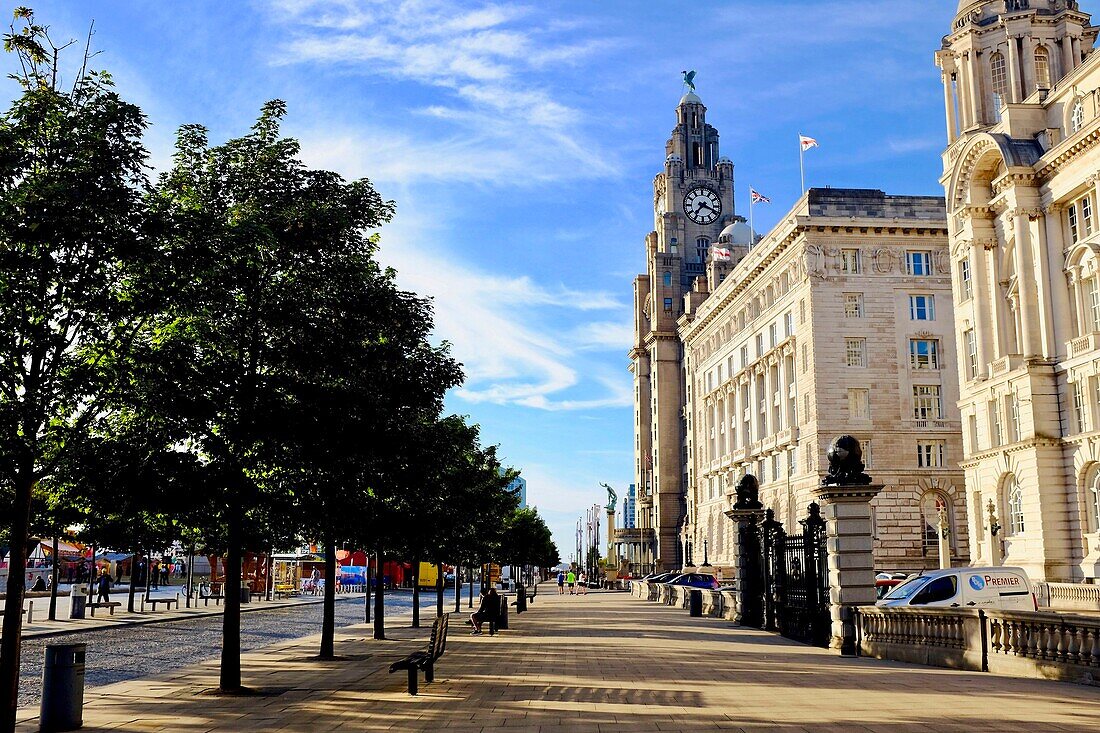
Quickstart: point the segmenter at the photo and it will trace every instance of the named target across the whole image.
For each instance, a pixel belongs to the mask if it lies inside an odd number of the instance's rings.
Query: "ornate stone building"
[[[811,189],[768,235],[751,248],[740,247],[730,263],[712,259],[687,296],[678,331],[685,352],[688,471],[688,510],[683,534],[691,564],[734,565],[734,525],[725,517],[737,480],[746,472],[759,478],[762,502],[793,532],[828,468],[825,452],[835,437],[851,433],[863,443],[868,472],[886,488],[872,503],[875,562],[881,570],[913,570],[938,566],[938,508],[947,509],[954,560],[964,563],[967,557],[962,474],[956,466],[961,457],[946,228],[942,198],[890,196],[875,190]]]
[[[663,170],[654,181],[655,230],[646,239],[647,273],[635,279],[635,343],[630,355],[635,385],[635,442],[637,518],[633,556],[667,570],[698,563],[732,566],[732,524],[724,515],[737,478],[747,470],[760,478],[763,500],[787,524],[801,517],[828,465],[824,457],[830,439],[849,432],[868,443],[873,477],[889,486],[875,502],[878,561],[883,569],[911,569],[936,565],[935,525],[938,505],[948,507],[957,559],[967,556],[960,461],[957,379],[951,364],[955,361],[943,199],[927,197],[892,197],[877,191],[812,189],[771,233],[756,243],[743,218],[735,215],[733,165],[718,153],[718,132],[705,122],[706,108],[693,92],[681,99]]]
[[[948,144],[943,160],[950,235],[960,376],[967,500],[970,511],[971,553],[976,562],[1024,566],[1035,579],[1096,581],[1100,573],[1100,225],[1097,221],[1097,183],[1100,172],[1100,56],[1092,52],[1097,30],[1074,0],[962,0],[953,26],[936,55],[944,83]]]

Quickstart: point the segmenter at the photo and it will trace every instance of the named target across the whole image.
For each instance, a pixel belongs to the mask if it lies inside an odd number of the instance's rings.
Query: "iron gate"
[[[830,638],[829,589],[825,523],[815,502],[809,505],[807,518],[800,521],[802,533],[788,535],[780,522],[776,521],[772,509],[767,509],[764,520],[755,528],[759,543],[749,543],[745,549],[750,560],[755,555],[755,563],[761,572],[753,574],[760,578],[763,611],[761,627],[794,639],[826,647]]]

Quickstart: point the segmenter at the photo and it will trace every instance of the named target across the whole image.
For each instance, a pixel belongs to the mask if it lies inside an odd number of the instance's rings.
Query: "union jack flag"
[[[751,199],[751,203],[771,203],[771,199],[750,188]]]

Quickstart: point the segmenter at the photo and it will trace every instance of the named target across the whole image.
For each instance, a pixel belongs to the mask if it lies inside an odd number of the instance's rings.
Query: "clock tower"
[[[635,477],[637,485],[636,522],[641,535],[640,562],[668,571],[688,566],[697,560],[683,530],[690,522],[686,492],[688,481],[685,402],[684,357],[676,325],[684,310],[684,297],[694,289],[709,287],[696,279],[721,277],[746,254],[754,239],[743,219],[734,213],[734,166],[728,158],[720,156],[718,131],[706,122],[706,108],[700,98],[691,90],[682,97],[676,109],[677,122],[666,145],[664,167],[654,180],[654,230],[646,238],[647,273],[635,278],[635,342],[630,354],[635,386]],[[730,250],[729,259],[711,263],[714,246]]]

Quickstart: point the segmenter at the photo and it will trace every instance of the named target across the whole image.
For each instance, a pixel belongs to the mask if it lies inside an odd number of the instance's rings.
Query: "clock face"
[[[722,205],[719,196],[707,188],[700,186],[690,190],[684,197],[684,209],[687,216],[694,222],[698,224],[710,224],[716,221],[722,213]]]

